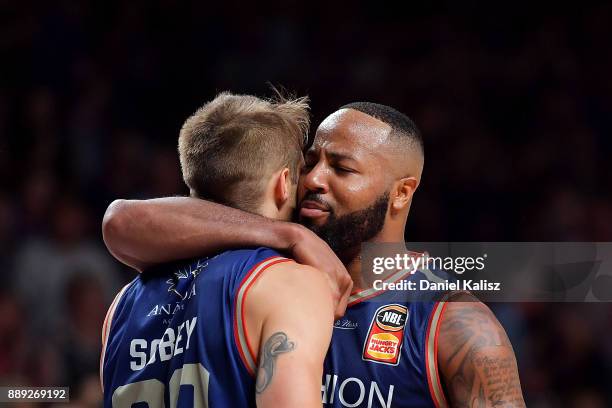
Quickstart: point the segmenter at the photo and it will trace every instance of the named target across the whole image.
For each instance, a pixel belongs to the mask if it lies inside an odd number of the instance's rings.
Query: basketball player
[[[357,290],[351,295],[345,317],[336,322],[330,348],[326,357],[322,389],[323,404],[338,407],[461,407],[524,407],[514,352],[504,330],[490,310],[483,304],[464,294],[459,294],[447,302],[427,301],[407,302],[388,292],[375,290],[367,276],[361,274],[360,244],[382,242],[403,243],[405,226],[412,198],[420,182],[424,160],[422,140],[419,131],[410,119],[390,107],[371,103],[353,103],[345,106],[325,119],[318,128],[313,145],[306,154],[306,164],[299,183],[300,220],[327,241],[347,267]],[[130,252],[130,259],[144,265],[165,260],[175,252],[184,255],[184,243],[189,241],[194,253],[215,248],[214,240],[225,240],[246,233],[258,220],[248,215],[210,203],[182,198],[171,198],[146,201],[121,201],[111,206],[107,214],[107,245],[113,250],[114,242],[122,242]],[[257,226],[268,242],[285,240],[277,249],[293,248],[300,243],[291,224],[262,223]],[[392,271],[382,276],[387,283],[403,279],[410,271]],[[147,222],[138,226],[126,221],[132,217],[143,217]],[[260,240],[254,239],[240,244],[258,245]],[[164,247],[164,255],[154,249]],[[159,232],[153,238],[151,231]]]
[[[320,387],[324,358],[331,336],[334,313],[332,295],[324,274],[308,266],[300,265],[267,247],[225,251],[210,257],[163,265],[140,276],[124,288],[113,301],[104,324],[101,372],[106,407],[130,407],[134,404],[145,403],[150,407],[247,407],[310,407],[321,406]],[[180,133],[179,148],[183,176],[194,197],[202,197],[270,218],[288,220],[294,210],[299,168],[303,163],[302,148],[309,122],[308,106],[305,99],[269,101],[250,96],[223,93],[200,109],[185,122]]]

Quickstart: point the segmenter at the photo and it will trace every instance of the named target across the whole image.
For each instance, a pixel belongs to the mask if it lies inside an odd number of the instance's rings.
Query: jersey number
[[[199,363],[193,364],[186,364],[181,368],[174,371],[169,383],[169,394],[170,408],[177,408],[179,400],[179,391],[181,385],[189,385],[193,386],[193,408],[208,408],[208,396],[209,372]],[[117,408],[130,407],[134,404],[143,402],[147,404],[149,408],[165,408],[164,397],[165,386],[162,382],[156,379],[140,381],[121,386],[116,389],[112,396],[112,405]]]

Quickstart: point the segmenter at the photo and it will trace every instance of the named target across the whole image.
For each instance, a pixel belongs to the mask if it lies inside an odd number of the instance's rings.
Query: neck
[[[259,207],[259,208],[256,212],[257,214],[267,218],[274,219],[278,219],[278,212],[273,206],[267,205],[263,205]]]
[[[265,217],[270,219],[283,220],[288,220],[291,213],[291,209],[286,206],[279,208],[276,205],[273,201],[268,200],[263,202],[261,206],[257,209],[256,214],[261,215]]]

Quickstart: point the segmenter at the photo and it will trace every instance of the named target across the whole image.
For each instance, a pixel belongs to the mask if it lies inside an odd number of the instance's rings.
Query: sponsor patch
[[[404,336],[405,325],[408,317],[408,311],[406,307],[397,304],[383,306],[376,310],[364,345],[362,358],[364,360],[393,365],[399,364]]]

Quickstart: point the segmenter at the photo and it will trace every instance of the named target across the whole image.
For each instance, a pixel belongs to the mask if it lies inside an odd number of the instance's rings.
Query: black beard
[[[362,210],[357,211],[338,217],[335,216],[334,212],[330,212],[327,222],[322,226],[312,225],[307,219],[303,221],[304,225],[311,230],[327,243],[336,254],[340,254],[350,249],[358,248],[364,242],[368,241],[379,233],[383,228],[388,207],[389,197],[389,193],[387,192],[380,196],[372,205]]]

